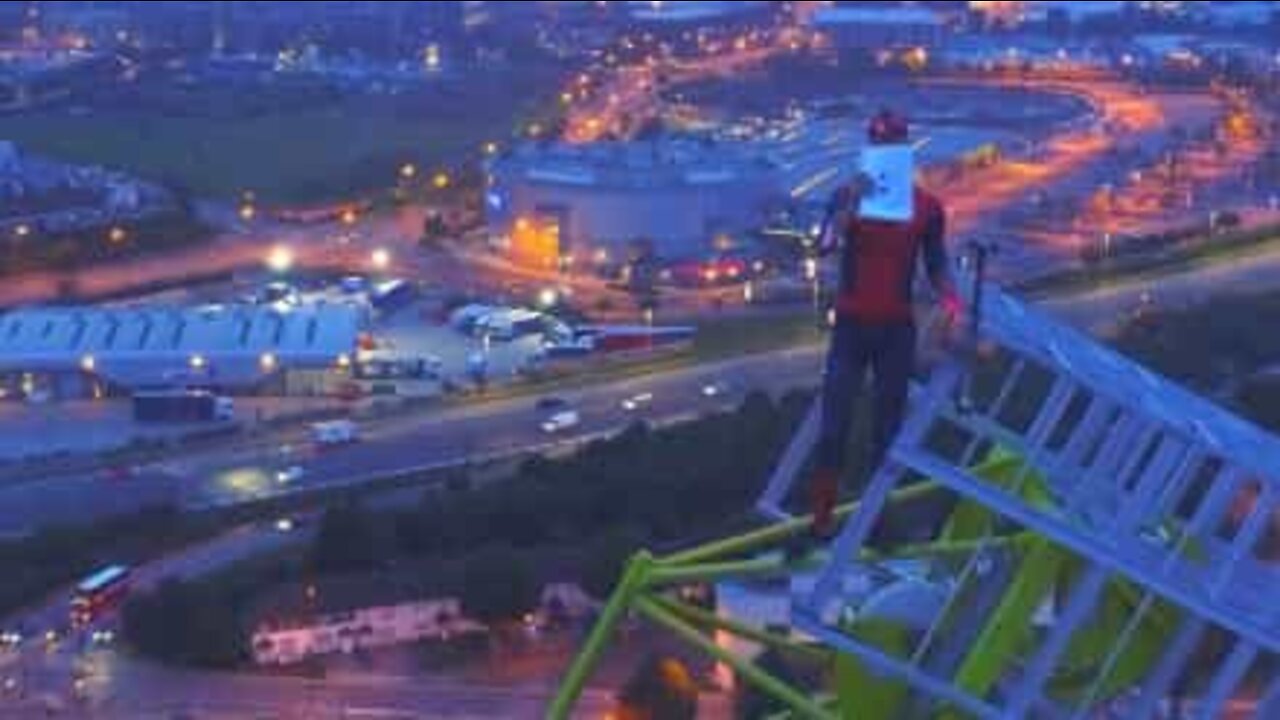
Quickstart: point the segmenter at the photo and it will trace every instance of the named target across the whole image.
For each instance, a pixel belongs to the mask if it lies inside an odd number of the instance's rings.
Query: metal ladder
[[[855,659],[883,678],[908,685],[918,708],[953,711],[978,718],[1093,717],[1104,677],[1116,667],[1155,605],[1177,608],[1179,621],[1119,714],[1127,718],[1157,718],[1211,637],[1218,653],[1195,691],[1194,718],[1220,718],[1251,673],[1255,678],[1243,708],[1257,718],[1280,718],[1280,563],[1261,554],[1261,546],[1280,516],[1280,441],[997,289],[969,294],[982,320],[983,359],[943,366],[913,392],[911,417],[832,548],[813,591],[797,599],[793,612],[796,628]],[[830,618],[845,601],[841,579],[858,570],[873,547],[873,534],[894,492],[927,477],[958,498],[988,508],[1002,524],[1046,539],[1080,565],[1071,583],[1057,589],[1057,615],[1019,665],[997,687],[977,695],[958,686],[937,661],[937,632],[926,633],[904,659],[855,638]],[[1049,689],[1076,635],[1090,625],[1103,597],[1120,582],[1139,594],[1124,630],[1116,639],[1092,688],[1067,702]],[[816,402],[776,469],[758,506],[771,519],[788,519],[785,507],[816,441],[821,415]],[[1016,492],[983,479],[972,470],[983,455],[997,449],[1022,457],[1049,490],[1048,502],[1031,503]]]

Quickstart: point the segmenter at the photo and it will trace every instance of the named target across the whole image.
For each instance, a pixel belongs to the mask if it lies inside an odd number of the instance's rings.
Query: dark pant
[[[914,366],[916,345],[916,327],[910,322],[876,324],[840,317],[835,328],[828,357],[822,402],[822,424],[817,450],[819,471],[842,472],[845,468],[855,405],[869,368],[874,378],[873,401],[872,445],[869,469],[879,468],[903,423]]]

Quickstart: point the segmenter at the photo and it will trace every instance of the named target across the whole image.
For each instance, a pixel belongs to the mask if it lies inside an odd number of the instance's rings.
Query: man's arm
[[[851,227],[858,218],[861,201],[869,186],[869,180],[860,173],[847,184],[842,186],[834,193],[828,206],[826,222],[819,240],[819,250],[822,255],[830,254],[840,249],[841,243],[845,241]]]
[[[934,203],[926,223],[923,244],[925,268],[931,284],[950,323],[957,324],[963,311],[963,304],[957,291],[946,246],[946,214],[940,203]]]
[[[852,216],[848,188],[842,187],[834,193],[828,205],[824,222],[818,242],[818,251],[821,256],[827,256],[839,251],[851,222]]]

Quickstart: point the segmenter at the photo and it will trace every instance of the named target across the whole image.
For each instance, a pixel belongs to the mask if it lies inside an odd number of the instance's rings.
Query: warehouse
[[[514,150],[491,167],[492,184],[487,201],[490,235],[494,243],[508,249],[515,260],[531,265],[552,266],[559,263],[601,263],[624,254],[635,241],[648,241],[663,258],[676,259],[705,255],[718,242],[760,227],[770,202],[781,197],[779,171],[773,162],[748,150],[708,141],[657,140],[631,143],[600,143],[584,146],[530,144]]]
[[[212,306],[198,309],[161,307],[119,309],[61,308],[19,310],[0,317],[0,393],[9,398],[36,402],[129,394],[144,389],[175,388],[206,388],[228,393],[268,392],[283,394],[318,394],[347,376],[359,340],[361,320],[358,310],[337,306],[312,306],[285,311],[259,306]]]

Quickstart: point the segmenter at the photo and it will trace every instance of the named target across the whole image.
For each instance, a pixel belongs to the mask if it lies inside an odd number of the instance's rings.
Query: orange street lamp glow
[[[294,255],[291,249],[285,246],[276,246],[270,253],[267,259],[268,268],[274,272],[282,274],[291,271],[295,261]]]

